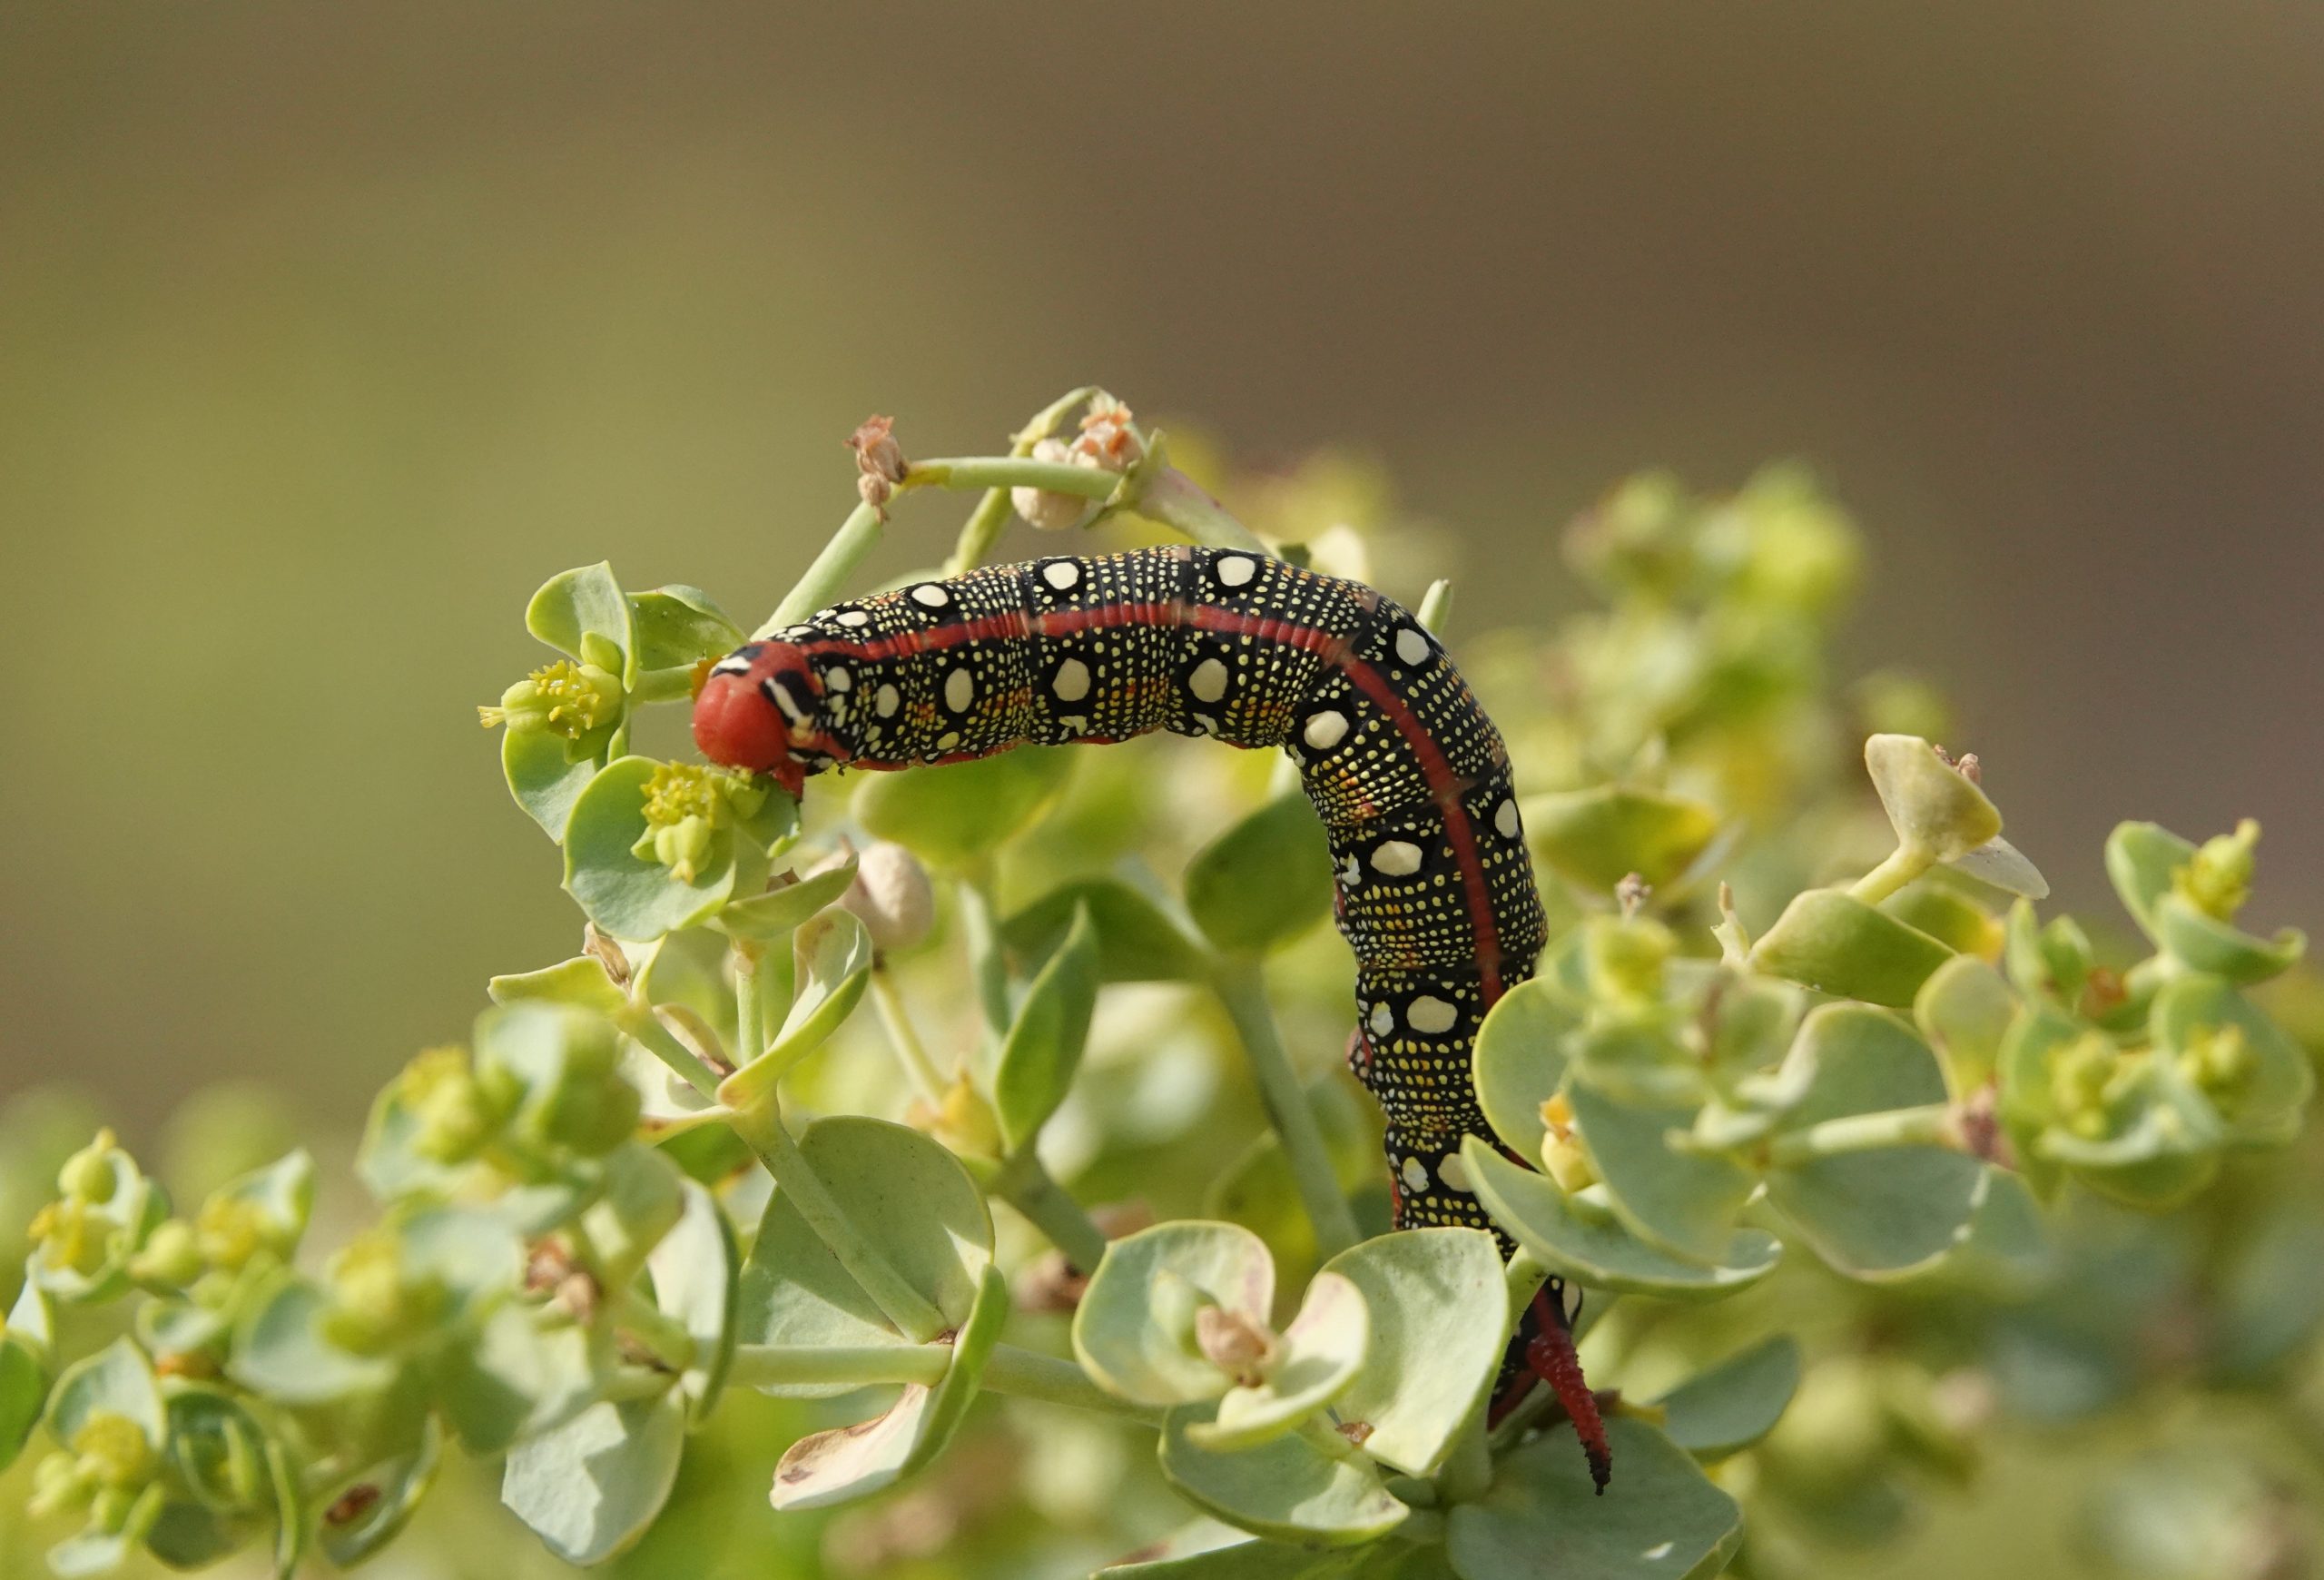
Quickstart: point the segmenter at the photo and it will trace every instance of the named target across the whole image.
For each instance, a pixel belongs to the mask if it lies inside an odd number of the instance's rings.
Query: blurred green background
[[[696,581],[746,617],[766,608],[852,500],[842,438],[867,411],[896,412],[908,453],[982,450],[1060,390],[1090,379],[1260,461],[1336,441],[1378,454],[1443,538],[1464,635],[1572,602],[1553,529],[1622,472],[1659,462],[1721,488],[1775,454],[1815,461],[1865,520],[1877,558],[1851,657],[1915,666],[1952,688],[2017,838],[2074,903],[2102,903],[2098,841],[2126,813],[2205,832],[2252,813],[2270,825],[2258,924],[2317,913],[2324,895],[2315,588],[2323,578],[2324,9],[2251,4],[1699,5],[645,6],[420,4],[19,5],[0,9],[0,540],[15,716],[0,778],[0,1096],[58,1077],[95,1086],[136,1134],[193,1085],[231,1074],[281,1080],[316,1121],[342,1121],[415,1046],[459,1034],[489,973],[564,953],[576,927],[543,841],[507,798],[471,710],[536,658],[518,612],[548,572],[610,555],[630,585]],[[937,558],[951,520],[925,503],[905,511],[882,568]]]

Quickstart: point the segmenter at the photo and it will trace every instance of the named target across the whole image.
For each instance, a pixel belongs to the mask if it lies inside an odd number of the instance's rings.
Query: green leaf
[[[2004,838],[1997,835],[1984,844],[1952,859],[1947,864],[1956,871],[2014,895],[2038,900],[2048,897],[2051,886],[2036,866]]]
[[[88,1529],[51,1548],[45,1556],[50,1571],[61,1580],[77,1580],[81,1576],[108,1574],[119,1568],[141,1545],[167,1505],[168,1488],[158,1483],[146,1487],[137,1497],[119,1532]]]
[[[1324,1270],[1310,1282],[1296,1317],[1281,1336],[1282,1358],[1259,1384],[1233,1387],[1220,1400],[1213,1420],[1190,1422],[1186,1430],[1190,1442],[1211,1452],[1230,1453],[1256,1447],[1295,1428],[1348,1389],[1367,1353],[1370,1331],[1368,1313],[1360,1289],[1345,1277]]]
[[[2125,822],[2117,825],[2106,842],[2104,859],[2107,874],[2124,908],[2150,938],[2161,943],[2158,907],[2162,899],[2171,892],[2175,873],[2193,861],[2196,846],[2152,823]]]
[[[1231,1386],[1231,1378],[1200,1352],[1196,1337],[1196,1312],[1204,1305],[1216,1305],[1264,1326],[1270,1320],[1275,1282],[1273,1265],[1263,1241],[1246,1229],[1225,1223],[1186,1220],[1162,1224],[1110,1242],[1075,1313],[1071,1334],[1077,1359],[1097,1383],[1120,1397],[1145,1405],[1175,1405],[1217,1398]]]
[[[536,637],[560,651],[629,678],[637,644],[631,605],[623,594],[608,563],[601,562],[554,576],[536,592],[526,611],[526,627]]]
[[[1606,1188],[1616,1216],[1639,1237],[1691,1260],[1715,1261],[1731,1240],[1737,1213],[1757,1187],[1756,1176],[1724,1156],[1689,1151],[1672,1144],[1671,1136],[1685,1136],[1695,1118],[1693,1107],[1633,1105],[1613,1100],[1585,1080],[1574,1080],[1566,1087],[1574,1123]]]
[[[842,910],[826,910],[811,918],[793,933],[798,991],[772,1044],[762,1056],[750,1060],[719,1089],[723,1102],[737,1107],[749,1103],[770,1090],[785,1074],[830,1039],[854,1011],[867,989],[875,956],[869,934],[856,915]]]
[[[1911,884],[1880,902],[1877,909],[1963,954],[1981,956],[1994,953],[2001,941],[2002,926],[1993,914],[1962,893],[1960,887],[1934,877]]]
[[[1752,962],[1758,969],[1833,995],[1896,1007],[1909,1007],[1925,981],[1953,954],[1944,944],[1838,889],[1811,889],[1797,894],[1752,951]]]
[[[1502,1258],[1492,1236],[1480,1229],[1431,1227],[1395,1232],[1360,1244],[1332,1259],[1324,1270],[1349,1279],[1361,1293],[1370,1318],[1370,1344],[1363,1364],[1335,1407],[1340,1421],[1370,1427],[1362,1445],[1366,1454],[1410,1476],[1432,1476],[1495,1379],[1506,1341],[1507,1304]]]
[[[631,1142],[607,1154],[601,1193],[581,1212],[580,1229],[603,1282],[612,1288],[625,1289],[665,1236],[680,1220],[685,1210],[684,1181],[674,1163],[656,1150]]]
[[[2001,1049],[2020,1004],[2016,993],[1994,968],[1984,961],[1962,954],[1943,963],[1924,984],[1914,1002],[1915,1022],[1942,1061],[1950,1091],[1957,1101],[1981,1088],[1997,1069]]]
[[[495,1003],[505,1004],[526,999],[569,1004],[608,1015],[625,1007],[627,997],[610,977],[604,964],[593,955],[583,955],[536,972],[494,976],[487,982],[487,992]]]
[[[1881,734],[1866,739],[1865,763],[1885,810],[1903,845],[1927,851],[1941,861],[1954,861],[2001,834],[2001,815],[1975,782],[1939,757],[1927,741],[1910,736]]]
[[[602,742],[597,734],[576,742],[550,731],[507,729],[502,732],[501,758],[505,779],[517,804],[554,840],[564,841],[573,807],[601,766]]]
[[[1689,870],[1718,834],[1717,811],[1701,803],[1666,793],[1611,785],[1528,798],[1521,808],[1529,844],[1557,874],[1584,891],[1605,894],[1632,872],[1658,889],[1669,884]]]
[[[1566,1072],[1565,1039],[1581,1026],[1585,1008],[1549,977],[1535,977],[1511,989],[1491,1009],[1481,1026],[1473,1051],[1472,1078],[1480,1104],[1501,1141],[1528,1160],[1539,1159],[1546,1133],[1540,1105],[1559,1091]]]
[[[323,1335],[322,1323],[330,1307],[326,1295],[311,1282],[288,1274],[279,1277],[258,1296],[238,1326],[231,1373],[240,1384],[284,1405],[318,1405],[385,1389],[396,1378],[397,1364],[389,1358],[358,1356],[338,1347]]]
[[[1226,953],[1264,953],[1291,941],[1330,913],[1333,887],[1330,854],[1325,834],[1305,796],[1295,792],[1275,797],[1221,834],[1191,859],[1183,880],[1188,912],[1213,945]]]
[[[1448,1516],[1448,1555],[1463,1580],[1531,1580],[1541,1575],[1577,1580],[1705,1580],[1723,1569],[1741,1538],[1741,1515],[1734,1503],[1706,1478],[1692,1458],[1663,1435],[1634,1419],[1618,1417],[1606,1423],[1616,1471],[1602,1498],[1596,1496],[1584,1458],[1565,1434],[1550,1433],[1514,1450],[1498,1463],[1492,1486],[1481,1500],[1454,1506]]]
[[[1715,1299],[1755,1282],[1774,1269],[1782,1249],[1773,1236],[1753,1229],[1737,1229],[1716,1264],[1679,1258],[1635,1238],[1603,1205],[1592,1205],[1590,1191],[1569,1199],[1551,1180],[1512,1163],[1475,1136],[1464,1140],[1462,1155],[1477,1195],[1498,1224],[1550,1269],[1590,1289],[1689,1299]]]
[[[1142,1562],[1110,1565],[1097,1572],[1092,1580],[1352,1580],[1374,1575],[1371,1563],[1389,1550],[1384,1548],[1316,1551],[1279,1543],[1245,1540]],[[1199,1527],[1206,1536],[1221,1527],[1206,1519]],[[1391,1571],[1380,1571],[1381,1580],[1387,1580]]]
[[[709,920],[735,893],[755,894],[764,884],[767,865],[765,848],[739,827],[724,831],[722,848],[689,883],[663,864],[637,856],[632,850],[645,832],[645,787],[659,765],[652,758],[632,755],[616,760],[595,775],[575,804],[566,832],[566,889],[601,929],[617,939],[641,942]]]
[[[1820,1158],[1774,1170],[1768,1178],[1768,1199],[1827,1264],[1847,1276],[1876,1280],[1909,1275],[1935,1261],[1965,1238],[1983,1185],[1979,1161],[1946,1149],[1914,1146],[1887,1148]],[[1894,1016],[1859,1005],[1834,1004],[1810,1013],[1799,1036],[1814,1052],[1817,1073],[1807,1095],[1789,1117],[1789,1126],[1803,1129],[1829,1120],[1940,1102],[1946,1098],[1944,1078],[1929,1049]]]
[[[409,1449],[375,1464],[330,1489],[318,1531],[318,1545],[324,1557],[340,1569],[350,1567],[379,1551],[403,1529],[431,1486],[441,1461],[442,1433],[432,1418],[422,1421],[418,1442]]]
[[[904,1279],[957,1325],[968,1319],[991,1258],[994,1234],[986,1200],[958,1160],[938,1143],[903,1126],[858,1116],[833,1116],[814,1121],[801,1139],[801,1152],[861,1234],[880,1249]],[[780,1190],[770,1200],[743,1268],[735,1328],[739,1343],[847,1348],[908,1345]],[[852,1384],[769,1385],[763,1392],[816,1397],[849,1390]]]
[[[1388,1492],[1367,1460],[1328,1455],[1299,1435],[1278,1437],[1251,1450],[1228,1454],[1209,1454],[1188,1438],[1187,1430],[1209,1414],[1206,1405],[1173,1409],[1165,1427],[1158,1452],[1164,1476],[1188,1499],[1223,1520],[1262,1537],[1317,1546],[1350,1545],[1373,1541],[1402,1523],[1410,1510]]]
[[[775,1471],[771,1499],[775,1509],[785,1511],[822,1506],[868,1496],[895,1483],[933,1460],[946,1447],[977,1394],[986,1363],[1006,1321],[1012,1302],[1007,1282],[997,1268],[986,1265],[973,1309],[951,1339],[951,1358],[943,1378],[932,1387],[907,1383],[894,1404],[876,1420],[802,1437],[784,1453]]]
[[[552,1553],[569,1563],[585,1566],[602,1562],[635,1541],[660,1511],[673,1487],[683,1449],[685,1416],[684,1399],[674,1391],[653,1399],[596,1403],[556,1429],[517,1444],[506,1461],[501,1495],[503,1503],[537,1534]]]
[[[867,775],[852,798],[854,816],[872,835],[904,845],[931,864],[956,869],[1002,845],[1045,814],[1062,789],[1071,769],[1070,747],[1021,747],[994,755],[956,764],[918,766],[902,772]]]
[[[1206,980],[1211,969],[1206,946],[1188,926],[1160,902],[1132,884],[1117,878],[1098,878],[1063,884],[1009,918],[1001,932],[1009,950],[1022,958],[1041,959],[1052,953],[1079,913],[1086,910],[1098,934],[1099,977],[1103,983]]]
[[[838,901],[852,884],[858,870],[858,858],[851,854],[835,865],[786,885],[731,902],[714,919],[716,927],[730,934],[763,943],[779,943],[827,906]]]
[[[48,1379],[44,1363],[30,1343],[11,1331],[0,1338],[0,1471],[5,1471],[21,1451],[43,1413],[46,1399]]]
[[[1658,1402],[1664,1413],[1664,1430],[1672,1441],[1701,1461],[1713,1461],[1749,1447],[1773,1429],[1797,1388],[1802,1370],[1797,1341],[1780,1334],[1758,1342],[1675,1388]]]
[[[601,1381],[587,1329],[545,1316],[534,1309],[510,1302],[491,1311],[466,1341],[450,1345],[429,1358],[429,1389],[438,1409],[462,1447],[479,1457],[501,1454],[520,1437],[559,1427],[592,1401]]]
[[[95,1413],[105,1412],[124,1417],[140,1427],[150,1445],[158,1451],[164,1446],[167,1417],[157,1380],[146,1358],[129,1338],[123,1338],[68,1368],[59,1378],[49,1402],[48,1428],[58,1442],[69,1444]]]
[[[641,670],[687,668],[703,659],[721,657],[744,643],[745,634],[708,594],[694,587],[675,584],[629,597]]]
[[[2182,895],[2173,892],[2162,897],[2155,907],[2159,932],[2163,949],[2189,968],[2240,984],[2261,983],[2290,969],[2305,953],[2306,935],[2297,928],[2284,928],[2271,940],[2260,938],[2198,908]]]
[[[655,1248],[647,1261],[657,1308],[683,1326],[695,1343],[695,1359],[680,1378],[694,1420],[698,1423],[715,1407],[735,1349],[741,1271],[740,1253],[732,1225],[714,1197],[698,1182],[684,1181],[683,1215]]]
[[[1005,1146],[1012,1154],[1029,1145],[1066,1096],[1079,1066],[1098,992],[1098,942],[1090,918],[1079,912],[1059,947],[1032,983],[1004,1040],[993,1078],[993,1100]]]

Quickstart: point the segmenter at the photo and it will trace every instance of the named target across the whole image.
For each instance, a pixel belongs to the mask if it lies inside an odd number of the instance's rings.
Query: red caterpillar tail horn
[[[1548,1383],[1572,1421],[1587,1457],[1596,1491],[1601,1496],[1610,1482],[1611,1471],[1610,1447],[1594,1396],[1583,1375],[1562,1301],[1562,1281],[1554,1278],[1534,1297],[1533,1308],[1538,1329],[1526,1347],[1526,1364],[1538,1378]]]

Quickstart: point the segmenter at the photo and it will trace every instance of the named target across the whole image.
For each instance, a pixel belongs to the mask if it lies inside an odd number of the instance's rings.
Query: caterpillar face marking
[[[714,666],[695,707],[695,741],[713,761],[771,774],[795,794],[806,776],[835,765],[885,770],[984,755],[1023,743],[1113,742],[1159,729],[1289,751],[1331,841],[1337,922],[1358,960],[1357,1019],[1347,1062],[1384,1110],[1396,1224],[1495,1228],[1472,1193],[1459,1151],[1464,1135],[1491,1135],[1470,1083],[1470,1054],[1482,1018],[1509,986],[1528,977],[1547,935],[1502,741],[1444,651],[1408,612],[1371,589],[1249,553],[1172,547],[1091,558],[1059,557],[985,569],[839,606]]]

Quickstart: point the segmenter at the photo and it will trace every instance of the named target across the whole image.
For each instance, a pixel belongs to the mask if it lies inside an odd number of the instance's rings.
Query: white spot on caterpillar
[[[1209,716],[1193,713],[1190,716],[1191,721],[1203,734],[1215,736],[1220,732],[1217,721]]]
[[[1407,666],[1418,666],[1426,662],[1431,655],[1427,639],[1416,628],[1405,627],[1398,632],[1394,644],[1396,655]]]
[[[944,695],[945,705],[954,712],[964,712],[970,706],[974,698],[975,686],[973,674],[967,667],[955,667],[946,677]]]
[[[842,667],[836,667],[828,671],[823,678],[827,691],[844,693],[852,688],[852,672]]]
[[[1472,1188],[1462,1159],[1457,1154],[1447,1154],[1439,1161],[1437,1173],[1439,1180],[1447,1190],[1464,1194],[1472,1194]]]
[[[1356,888],[1361,882],[1361,868],[1356,857],[1352,854],[1345,857],[1338,871],[1338,876],[1343,885],[1351,889]]]
[[[1374,1036],[1385,1036],[1393,1031],[1394,1018],[1392,1006],[1384,1000],[1374,1003],[1368,1021],[1369,1028]]]
[[[747,673],[752,660],[738,655],[724,659],[710,670],[711,675],[728,675]]]
[[[1459,1016],[1454,1005],[1442,999],[1423,994],[1414,999],[1407,1010],[1407,1020],[1413,1029],[1426,1034],[1440,1034],[1451,1030]]]
[[[931,609],[943,608],[950,604],[950,596],[945,588],[938,584],[927,583],[915,586],[909,594],[912,601]]]
[[[1214,571],[1222,585],[1229,588],[1241,588],[1252,581],[1257,571],[1257,563],[1247,556],[1238,555],[1223,555],[1215,561]]]
[[[1189,689],[1198,701],[1216,704],[1225,696],[1228,681],[1228,673],[1225,665],[1217,658],[1208,658],[1198,665],[1192,673],[1188,682]]]
[[[809,717],[787,688],[770,678],[761,684],[761,692],[771,701],[794,724],[805,724]]]
[[[1308,720],[1303,731],[1303,738],[1309,746],[1319,751],[1331,749],[1344,740],[1348,729],[1348,721],[1344,715],[1333,709],[1316,714]]]
[[[1376,846],[1371,855],[1372,865],[1378,871],[1387,875],[1397,876],[1410,875],[1418,872],[1422,864],[1421,847],[1412,843],[1399,840],[1387,840]]]
[[[1519,836],[1521,826],[1519,812],[1512,799],[1504,798],[1496,810],[1493,820],[1496,830],[1505,838],[1514,839]]]
[[[884,718],[892,716],[898,710],[901,701],[900,694],[895,685],[883,683],[879,688],[875,699],[876,709],[880,716]]]
[[[1088,733],[1089,722],[1086,716],[1063,716],[1059,721],[1059,725],[1071,734],[1079,735]]]
[[[868,611],[858,609],[848,609],[838,614],[836,617],[838,623],[848,627],[860,627],[869,623],[871,617]]]
[[[1429,1190],[1430,1178],[1426,1168],[1416,1156],[1407,1156],[1400,1170],[1402,1180],[1406,1190],[1414,1193],[1423,1193]]]
[[[1090,687],[1091,676],[1087,666],[1078,658],[1068,658],[1059,667],[1052,685],[1053,694],[1059,700],[1068,703],[1079,701],[1087,696]]]
[[[1060,592],[1068,590],[1078,585],[1081,578],[1081,570],[1079,565],[1068,560],[1056,560],[1042,568],[1042,577],[1050,588]]]

